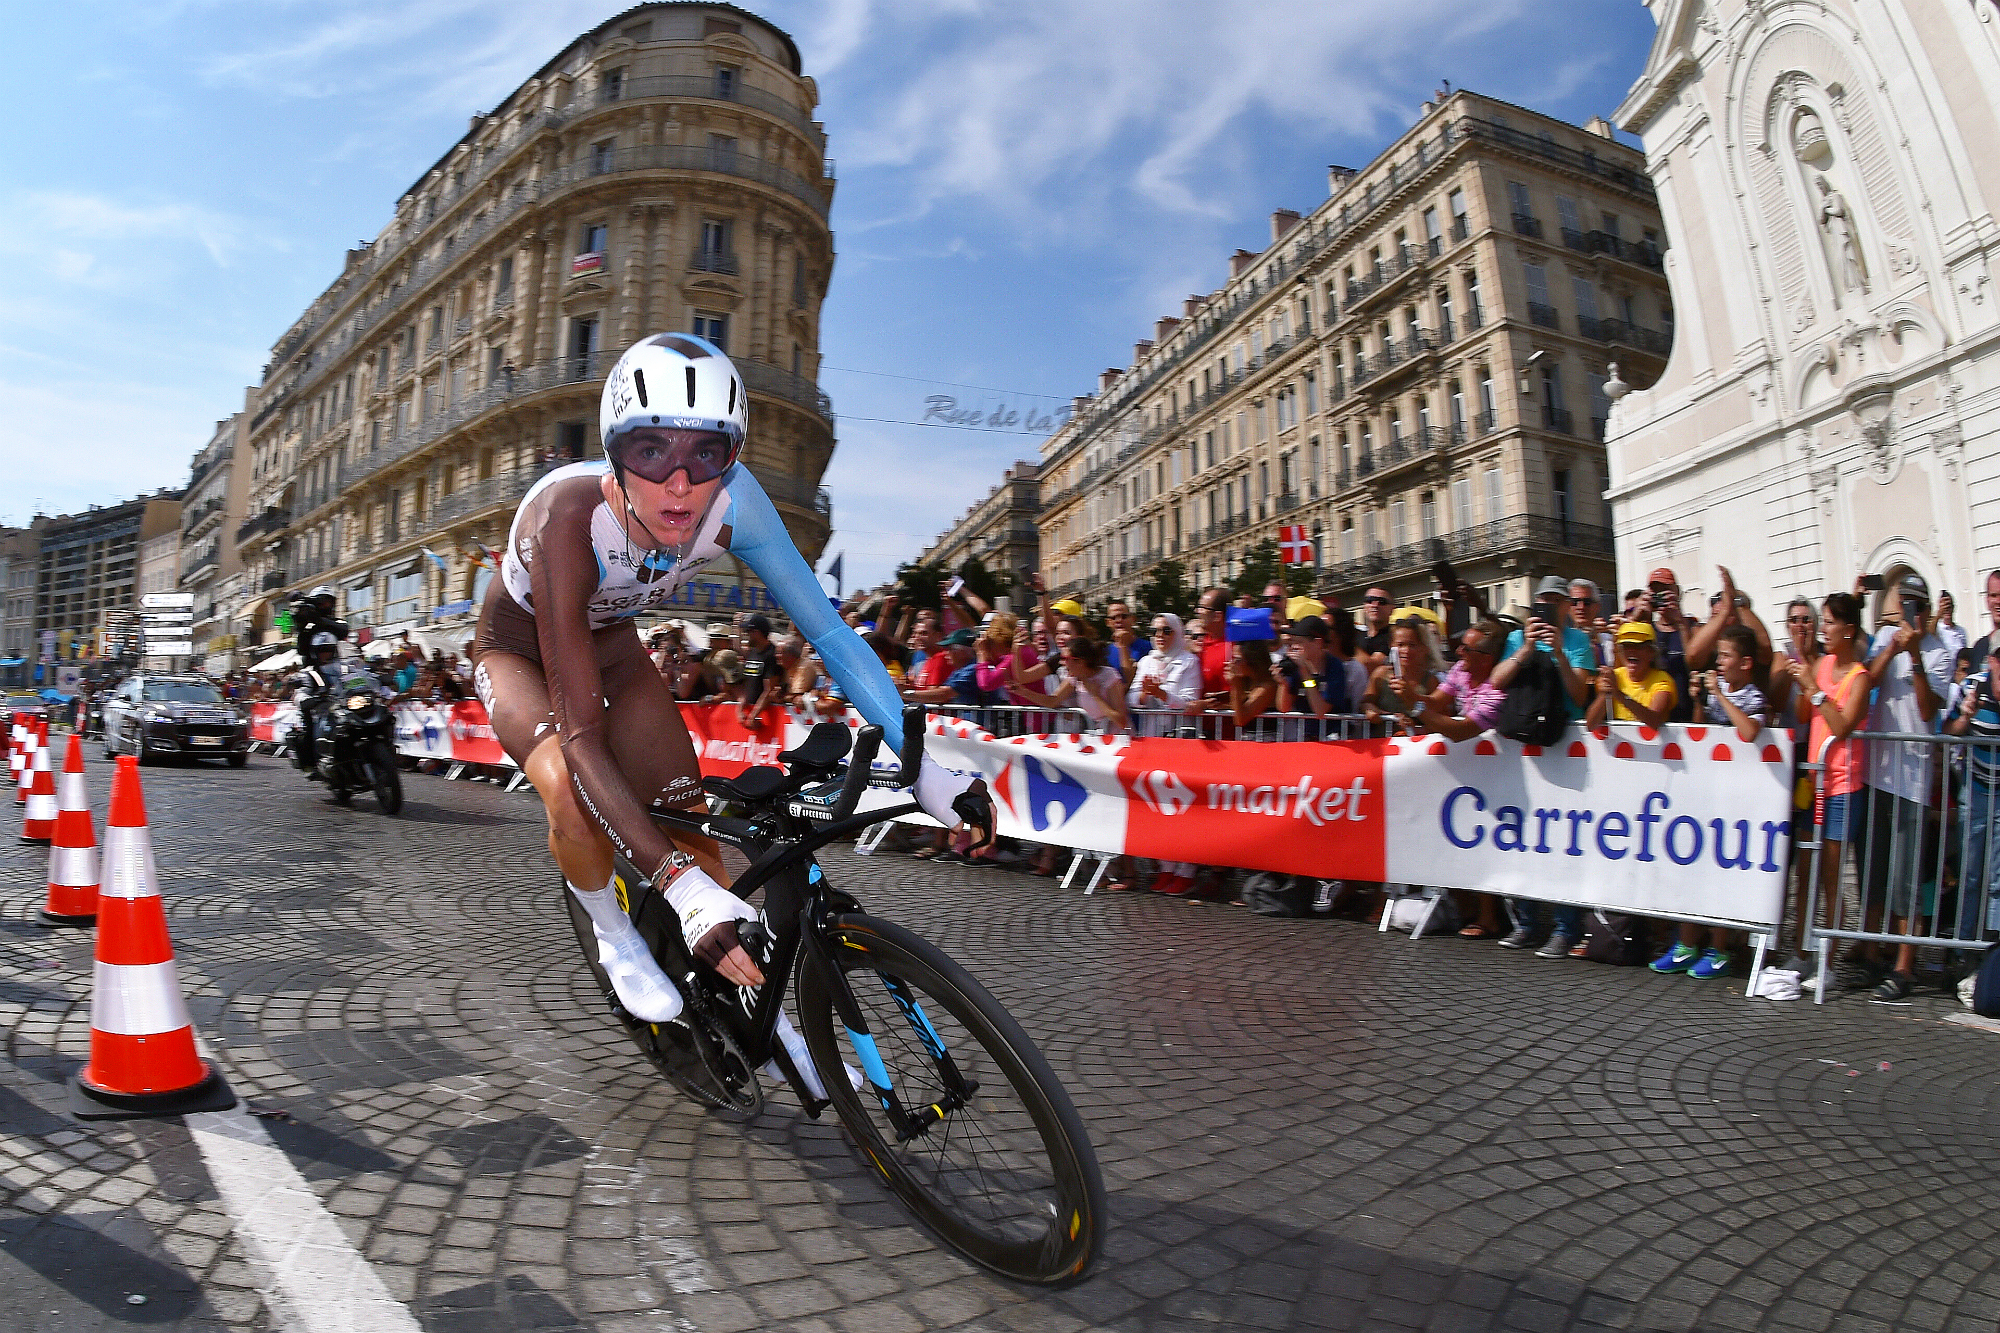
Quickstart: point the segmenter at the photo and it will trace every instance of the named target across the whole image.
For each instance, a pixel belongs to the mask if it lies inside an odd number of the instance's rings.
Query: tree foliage
[[[1139,610],[1148,615],[1166,612],[1186,619],[1192,612],[1198,595],[1191,585],[1184,563],[1168,558],[1154,567],[1148,579],[1137,588],[1135,598]]]
[[[1247,553],[1242,570],[1228,584],[1232,597],[1248,595],[1261,601],[1263,591],[1271,582],[1280,582],[1292,596],[1311,594],[1318,574],[1312,565],[1285,565],[1282,561],[1276,540],[1267,538],[1259,542]]]

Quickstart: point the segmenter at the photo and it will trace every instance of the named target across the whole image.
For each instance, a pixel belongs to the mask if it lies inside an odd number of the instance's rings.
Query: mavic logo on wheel
[[[1157,813],[1170,817],[1180,814],[1192,806],[1196,795],[1175,773],[1161,770],[1152,770],[1141,774],[1134,784],[1134,791],[1145,805]]]

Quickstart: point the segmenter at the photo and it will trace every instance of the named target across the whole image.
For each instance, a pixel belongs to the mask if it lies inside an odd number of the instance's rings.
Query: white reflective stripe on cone
[[[148,829],[144,827],[112,826],[105,830],[102,893],[108,896],[135,898],[159,895],[159,887]]]
[[[64,887],[89,887],[99,884],[96,848],[54,846],[51,850],[49,879],[51,884]]]
[[[67,810],[88,810],[87,793],[85,784],[86,774],[63,772],[58,777],[58,799],[60,808]]]
[[[26,807],[26,818],[30,821],[40,821],[52,824],[59,813],[54,796],[48,793],[30,794]]]
[[[191,1019],[182,995],[175,962],[171,959],[150,965],[95,964],[91,1020],[92,1030],[123,1035],[156,1035],[191,1026]]]

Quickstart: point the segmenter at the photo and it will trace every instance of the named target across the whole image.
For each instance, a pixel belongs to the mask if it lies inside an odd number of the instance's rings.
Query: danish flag
[[[1279,531],[1279,546],[1282,562],[1288,565],[1314,563],[1314,550],[1304,525],[1281,525]]]

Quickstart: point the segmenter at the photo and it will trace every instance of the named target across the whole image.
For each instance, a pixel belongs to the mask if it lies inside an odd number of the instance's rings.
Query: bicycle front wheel
[[[869,1035],[838,1038],[832,988],[810,951],[802,952],[796,994],[807,1046],[843,1124],[898,1198],[948,1244],[979,1264],[1014,1280],[1051,1286],[1082,1277],[1101,1247],[1107,1210],[1101,1173],[1080,1118],[1040,1052],[1015,1021],[969,974],[940,950],[907,930],[871,917],[850,914],[828,932],[827,944],[860,1008]],[[838,1072],[850,1054],[867,1081],[858,1093]]]

